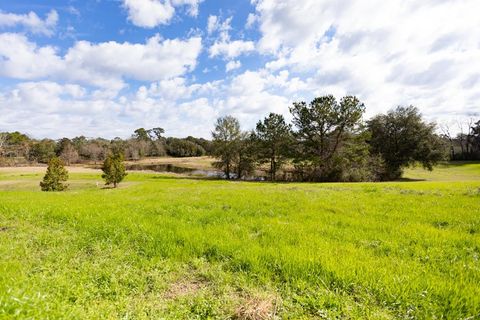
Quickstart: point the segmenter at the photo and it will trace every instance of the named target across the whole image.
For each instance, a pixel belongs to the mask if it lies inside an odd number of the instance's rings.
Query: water
[[[127,170],[135,171],[139,171],[146,170],[158,172],[168,173],[185,174],[191,176],[200,176],[219,179],[225,179],[226,177],[224,173],[220,171],[214,170],[199,169],[189,168],[177,166],[173,164],[131,164],[126,166]],[[265,180],[265,176],[252,176],[245,179],[246,180],[250,180],[261,181]],[[237,174],[231,173],[230,176],[231,179],[235,179]]]
[[[182,167],[171,164],[133,164],[125,166],[128,171],[129,170],[135,171],[148,170],[157,172],[172,173],[192,175],[192,176],[196,175],[209,177],[220,178],[224,178],[224,173],[219,171],[213,170],[207,170],[190,168]]]

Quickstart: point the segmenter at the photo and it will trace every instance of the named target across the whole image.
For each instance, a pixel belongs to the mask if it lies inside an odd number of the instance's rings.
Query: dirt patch
[[[171,284],[169,288],[165,294],[165,299],[175,299],[190,295],[193,295],[207,287],[207,283],[203,280],[195,279],[182,279],[178,281]]]
[[[268,297],[256,297],[245,299],[241,305],[237,309],[234,315],[233,319],[244,320],[256,320],[277,319],[277,313],[280,302],[279,299],[273,296]]]
[[[0,232],[5,232],[9,230],[11,228],[4,226],[0,226]]]

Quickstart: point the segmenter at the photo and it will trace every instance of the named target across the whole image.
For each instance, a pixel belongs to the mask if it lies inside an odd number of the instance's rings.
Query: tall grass
[[[274,301],[271,312],[282,318],[353,318],[364,319],[419,318],[472,319],[480,316],[480,186],[479,181],[310,184],[282,184],[194,180],[149,174],[130,174],[125,184],[118,190],[96,188],[94,174],[73,174],[71,190],[65,193],[41,193],[36,185],[39,174],[26,176],[2,173],[0,177],[0,224],[0,318],[163,318],[194,319],[239,317],[238,309],[253,299]]]

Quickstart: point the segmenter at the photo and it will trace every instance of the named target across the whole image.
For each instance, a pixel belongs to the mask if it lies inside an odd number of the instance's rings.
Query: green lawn
[[[71,190],[63,193],[43,193],[38,186],[42,173],[19,169],[0,171],[0,319],[232,319],[323,319],[479,319],[480,313],[480,164],[444,166],[430,173],[418,168],[406,171],[407,179],[445,180],[383,183],[284,184],[199,180],[144,173],[131,173],[119,189],[101,189],[95,185],[101,180],[96,172],[71,173]]]

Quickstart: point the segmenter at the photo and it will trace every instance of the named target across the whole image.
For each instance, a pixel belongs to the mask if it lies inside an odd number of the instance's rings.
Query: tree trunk
[[[226,175],[226,179],[229,180],[230,178],[230,163],[227,162],[226,167],[225,173]]]
[[[112,183],[114,184],[114,188],[117,188],[117,182]]]

